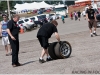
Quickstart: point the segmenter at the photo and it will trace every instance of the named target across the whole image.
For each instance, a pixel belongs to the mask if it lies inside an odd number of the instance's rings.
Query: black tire
[[[71,54],[72,50],[72,48],[69,42],[65,41],[62,41],[62,42],[61,46],[58,42],[56,45],[54,50],[56,51],[54,52],[56,56],[60,59],[68,58]],[[67,48],[67,52],[66,50]]]
[[[55,54],[54,48],[57,43],[58,42],[55,42],[51,43],[48,49],[48,52],[51,58],[54,59],[58,59],[58,58]]]

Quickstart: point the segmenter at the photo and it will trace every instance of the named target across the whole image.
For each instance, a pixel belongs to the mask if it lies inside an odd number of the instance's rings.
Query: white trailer
[[[66,16],[68,12],[68,7],[63,4],[62,5],[60,4],[61,5],[56,5],[55,8],[55,13],[58,14]]]

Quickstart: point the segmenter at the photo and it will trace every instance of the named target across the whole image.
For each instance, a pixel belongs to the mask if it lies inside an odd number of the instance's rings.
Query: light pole
[[[7,0],[7,4],[8,10],[9,20],[11,20],[10,8],[9,4],[9,0]]]

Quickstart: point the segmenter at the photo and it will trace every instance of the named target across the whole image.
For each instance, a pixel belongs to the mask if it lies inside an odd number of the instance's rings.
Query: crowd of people
[[[82,14],[85,18],[86,13],[85,15],[82,11],[81,13],[79,9],[79,11],[75,11],[70,13],[70,17],[72,21],[74,17],[75,21],[77,20],[81,21],[80,20]]]
[[[88,13],[86,13],[89,8],[89,6],[86,6],[85,9],[83,9],[82,13],[80,10],[78,11],[71,12],[70,15],[71,20],[73,20],[74,17],[74,19],[76,20],[74,21],[79,20],[79,22],[82,15],[86,21],[86,14]],[[99,14],[99,9],[93,9],[91,5],[91,10],[92,8],[95,12],[95,14]]]
[[[93,37],[93,33],[96,37],[97,36],[96,31],[97,26],[97,22],[96,15],[100,13],[95,9],[92,8],[92,5],[89,5],[87,9],[86,7],[86,11],[84,8],[83,12],[80,12],[80,9],[78,12],[76,11],[70,13],[70,17],[72,21],[74,17],[75,21],[78,20],[80,21],[81,16],[83,16],[86,21],[87,18],[88,22],[88,25],[90,32],[91,37]],[[93,26],[94,28],[94,33],[92,30]]]

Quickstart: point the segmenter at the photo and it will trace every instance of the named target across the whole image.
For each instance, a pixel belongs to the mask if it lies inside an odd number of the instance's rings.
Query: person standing
[[[9,35],[9,40],[11,45],[12,51],[12,66],[14,67],[21,66],[21,63],[20,65],[18,57],[19,49],[19,33],[20,27],[16,24],[20,17],[18,16],[20,15],[13,15],[12,19],[8,22],[7,27],[7,31]]]
[[[62,14],[61,19],[62,17],[62,22],[65,23],[64,16]]]
[[[8,56],[12,54],[11,49],[10,43],[8,37],[7,28],[8,18],[7,20],[7,15],[2,15],[3,19],[3,21],[1,21],[0,26],[0,34],[2,37],[2,43],[5,47],[6,52],[6,56]]]
[[[71,11],[70,15],[72,21],[73,19],[73,13]]]
[[[96,31],[97,23],[96,25],[97,18],[96,20],[96,15],[94,9],[93,10],[91,5],[89,5],[89,8],[86,12],[86,16],[88,20],[89,30],[90,28],[90,34],[92,38],[94,33],[95,36],[97,36]],[[92,34],[92,29],[94,26],[94,32]]]
[[[86,12],[87,11],[83,10],[82,14],[85,20],[86,20]]]
[[[48,40],[54,32],[54,35],[55,33],[56,38],[58,41],[59,42],[60,42],[60,38],[56,27],[57,27],[58,24],[56,20],[52,20],[51,23],[47,23],[42,26],[39,30],[37,34],[37,37],[40,43],[41,47],[43,47],[43,49],[40,57],[39,60],[40,63],[44,63],[45,61],[43,58],[46,53],[47,57],[46,61],[49,61],[53,59],[49,56],[48,52],[47,48],[48,50],[49,45]]]
[[[80,21],[81,14],[80,10],[77,12],[78,16],[78,20]]]
[[[76,11],[74,12],[75,22],[77,19],[77,12]]]

